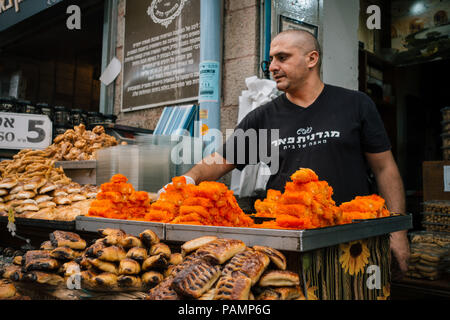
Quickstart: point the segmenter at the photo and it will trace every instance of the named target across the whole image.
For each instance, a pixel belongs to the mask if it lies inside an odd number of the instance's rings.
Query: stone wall
[[[259,65],[260,61],[259,52],[260,0],[224,0],[223,35],[223,51],[221,124],[221,131],[235,127],[238,115],[238,103],[241,92],[246,89],[245,78],[259,74]],[[125,113],[120,112],[122,95],[122,74],[120,74],[115,83],[115,93],[114,112],[118,117],[117,123],[149,129],[154,129],[164,108],[160,107]],[[118,24],[116,57],[121,61],[123,60],[125,13],[125,0],[120,0],[118,8]]]

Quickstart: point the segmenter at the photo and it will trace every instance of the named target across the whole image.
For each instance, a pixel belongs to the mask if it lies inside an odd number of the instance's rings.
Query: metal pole
[[[222,14],[222,0],[201,0],[201,15],[200,22],[201,40],[200,45],[199,86],[200,122],[200,135],[206,139],[208,133],[211,134],[210,129],[215,129],[220,130],[220,108],[222,68],[221,54],[222,32],[221,26]]]

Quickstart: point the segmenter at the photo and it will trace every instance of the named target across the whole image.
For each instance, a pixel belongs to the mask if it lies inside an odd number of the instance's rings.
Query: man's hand
[[[399,231],[397,232],[391,233],[391,237],[390,246],[396,260],[397,260],[400,270],[404,275],[408,270],[408,265],[410,256],[410,252],[409,243],[407,238],[406,231]]]
[[[366,157],[371,168],[375,176],[380,194],[386,201],[386,205],[389,211],[393,213],[405,213],[405,194],[402,179],[394,159],[391,151],[379,153],[372,154],[366,152]],[[390,247],[395,259],[397,260],[399,267],[404,274],[407,271],[410,252],[409,244],[407,236],[407,230],[391,233]]]

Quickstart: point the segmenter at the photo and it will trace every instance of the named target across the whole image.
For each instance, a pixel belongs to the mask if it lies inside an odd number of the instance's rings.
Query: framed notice
[[[293,29],[296,30],[303,30],[307,31],[311,33],[317,38],[318,36],[318,27],[314,25],[291,18],[281,15],[279,17],[279,30],[280,32]]]
[[[166,105],[170,105],[197,101],[199,92],[200,31],[200,0],[126,0],[126,9],[124,43],[123,74],[122,101],[122,111],[126,112]]]

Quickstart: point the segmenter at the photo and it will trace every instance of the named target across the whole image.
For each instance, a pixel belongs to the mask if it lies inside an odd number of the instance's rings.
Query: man
[[[275,144],[279,149],[279,172],[271,176],[267,184],[267,189],[282,190],[292,174],[301,167],[314,169],[321,180],[326,180],[334,189],[333,198],[338,205],[343,202],[352,200],[355,196],[370,194],[367,172],[367,163],[375,175],[379,191],[391,212],[405,213],[405,202],[403,184],[391,151],[391,146],[380,117],[372,100],[363,93],[324,84],[320,78],[321,50],[316,38],[306,31],[290,30],[278,34],[271,43],[270,58],[270,70],[279,90],[285,92],[280,97],[248,114],[236,129],[262,129],[279,130],[279,141],[267,141],[268,146]],[[206,158],[186,173],[187,181],[198,184],[203,181],[214,181],[236,168],[242,170],[246,164],[237,164],[236,157],[228,155],[226,145],[238,138],[232,136],[221,150]],[[391,248],[402,272],[406,272],[409,255],[409,246],[405,230],[391,234]]]

